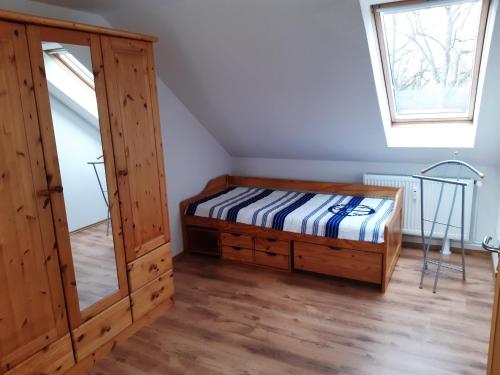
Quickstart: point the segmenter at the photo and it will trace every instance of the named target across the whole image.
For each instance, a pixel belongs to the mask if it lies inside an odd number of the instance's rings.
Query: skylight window
[[[95,90],[94,79],[93,75],[83,64],[64,48],[60,47],[61,48],[57,48],[47,49],[43,51],[45,52],[64,68],[66,69],[88,86],[93,90]]]
[[[61,44],[50,42],[43,42],[42,44],[46,75],[49,86],[51,86],[50,94],[83,117],[90,123],[98,127],[98,110],[95,89],[94,76],[91,70],[91,61],[90,50],[73,48],[76,54],[69,52],[68,48]]]
[[[489,0],[424,0],[420,1],[399,1],[382,4],[372,5],[388,104],[393,125],[408,123],[463,122],[473,122],[480,66]]]

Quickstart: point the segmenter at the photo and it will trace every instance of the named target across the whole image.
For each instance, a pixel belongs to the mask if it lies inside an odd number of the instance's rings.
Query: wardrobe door
[[[29,60],[25,26],[0,21],[0,299],[0,373],[5,372],[62,337],[68,332],[65,306],[59,270],[57,246],[55,238],[43,156]]]
[[[81,339],[83,326],[97,330],[103,328],[100,339],[109,339],[131,322],[130,310],[120,314],[121,319],[110,322],[109,310],[117,304],[128,303],[129,297],[115,169],[108,114],[99,35],[81,32],[29,25],[28,37],[44,154],[55,224],[55,231],[59,249],[69,319],[78,361],[87,352],[89,341]],[[104,325],[96,327],[95,318]]]
[[[123,225],[125,246],[128,263],[168,242],[169,236],[164,168],[156,90],[156,79],[152,43],[102,36],[102,48],[112,134],[114,148]]]

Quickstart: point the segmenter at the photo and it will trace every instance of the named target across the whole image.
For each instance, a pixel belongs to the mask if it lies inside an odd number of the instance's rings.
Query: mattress
[[[186,208],[186,215],[223,220],[291,232],[333,238],[380,243],[384,243],[384,227],[394,207],[394,201],[390,199],[305,192],[289,191],[248,187],[232,187],[225,190],[192,203]]]

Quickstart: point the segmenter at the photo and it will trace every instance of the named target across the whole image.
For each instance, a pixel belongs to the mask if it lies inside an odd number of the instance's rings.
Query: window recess
[[[475,113],[479,74],[489,6],[489,0],[419,0],[417,1],[401,1],[372,5],[372,9],[386,94],[392,125],[451,123],[473,123]]]

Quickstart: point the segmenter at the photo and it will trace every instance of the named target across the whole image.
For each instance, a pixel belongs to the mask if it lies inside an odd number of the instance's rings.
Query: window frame
[[[44,51],[52,60],[61,66],[61,67],[75,76],[83,83],[87,86],[92,90],[95,91],[95,85],[94,81],[73,62],[74,57],[70,54],[71,57],[67,56],[65,50],[61,48],[62,49],[52,49]]]
[[[478,85],[483,54],[486,29],[491,0],[481,0],[481,8],[478,32],[476,42],[476,50],[474,56],[471,89],[469,101],[469,111],[467,116],[449,116],[445,114],[437,114],[433,116],[426,114],[421,116],[413,114],[409,115],[397,115],[396,110],[390,65],[388,59],[388,52],[386,48],[385,38],[380,11],[382,9],[401,7],[409,4],[409,6],[434,2],[433,0],[400,0],[376,4],[371,5],[371,10],[374,21],[374,25],[379,58],[381,65],[386,97],[389,109],[392,125],[404,125],[432,123],[467,123],[472,124],[475,116],[476,102],[478,94]]]

